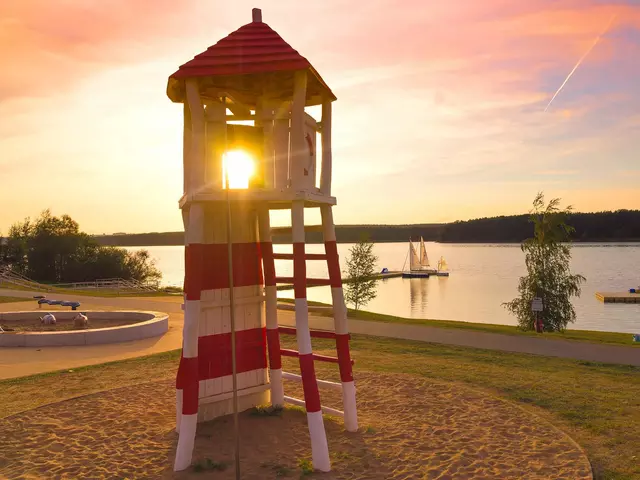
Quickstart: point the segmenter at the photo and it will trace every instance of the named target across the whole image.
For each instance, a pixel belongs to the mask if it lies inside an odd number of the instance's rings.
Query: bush
[[[27,218],[24,222],[14,224],[10,229],[9,234],[4,245],[0,247],[0,261],[9,266],[15,271],[39,282],[50,283],[63,283],[84,282],[107,278],[119,278],[157,285],[162,277],[147,251],[130,252],[121,248],[100,246],[87,234],[79,230],[79,225],[67,215],[56,217],[47,209],[34,222]]]

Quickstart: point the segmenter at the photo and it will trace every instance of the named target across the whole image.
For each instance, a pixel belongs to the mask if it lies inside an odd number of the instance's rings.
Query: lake
[[[444,244],[428,242],[426,248],[433,265],[442,254],[447,261],[451,272],[450,277],[433,277],[426,279],[409,279],[395,278],[379,281],[378,296],[363,309],[370,311],[406,317],[516,325],[516,320],[500,304],[516,297],[519,277],[525,273],[524,256],[517,244]],[[572,272],[584,275],[587,279],[580,298],[573,299],[578,319],[570,328],[577,329],[640,333],[640,304],[603,304],[595,298],[595,291],[625,291],[640,285],[640,244],[581,244],[574,244],[572,251]],[[184,247],[174,246],[142,247],[148,250],[163,274],[163,284],[182,286],[184,273]],[[374,246],[379,269],[401,270],[407,255],[408,243],[379,243]],[[308,289],[308,299],[331,303],[330,287],[314,287]],[[328,277],[325,261],[307,261],[307,272],[310,277]],[[276,260],[277,276],[292,276],[292,261]],[[343,265],[351,245],[339,244],[338,248]],[[307,244],[307,253],[324,253],[323,245]],[[291,252],[291,245],[273,245],[276,252]],[[293,290],[278,292],[281,297],[293,297]],[[141,247],[133,247],[128,250],[137,250]]]

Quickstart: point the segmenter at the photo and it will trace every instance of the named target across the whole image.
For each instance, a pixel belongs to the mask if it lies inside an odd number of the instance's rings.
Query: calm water
[[[524,257],[518,245],[462,244],[427,243],[427,250],[433,265],[442,254],[446,259],[451,271],[451,277],[432,277],[428,279],[388,279],[379,282],[378,295],[365,309],[370,311],[407,317],[504,324],[514,325],[516,321],[500,304],[516,297],[518,278],[525,273]],[[571,328],[580,329],[640,333],[640,304],[604,304],[595,299],[595,291],[623,291],[640,285],[640,243],[628,244],[580,244],[573,247],[572,270],[587,277],[580,298],[574,300],[578,319]],[[183,247],[166,246],[162,247],[147,247],[163,274],[163,284],[182,286],[184,273],[183,260]],[[379,257],[378,266],[396,270],[402,269],[408,248],[406,243],[383,243],[375,245],[375,253]],[[329,287],[315,287],[308,290],[308,299],[331,303]],[[326,263],[319,261],[307,261],[307,268],[309,277],[327,277]],[[292,261],[276,261],[276,271],[279,276],[292,276]],[[307,245],[307,252],[323,253],[323,245]],[[338,246],[341,258],[345,258],[351,245],[343,244]],[[291,245],[277,245],[273,248],[279,252],[291,251]],[[281,291],[280,296],[293,297],[293,291]]]

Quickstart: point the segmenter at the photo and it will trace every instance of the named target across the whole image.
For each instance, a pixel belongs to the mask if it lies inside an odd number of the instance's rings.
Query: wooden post
[[[270,375],[271,402],[274,407],[281,407],[284,403],[284,395],[282,379],[281,351],[277,318],[277,291],[274,259],[270,225],[269,211],[268,207],[263,207],[258,210],[259,230],[259,237],[262,255],[265,287],[265,306],[266,328]]]
[[[305,187],[304,169],[307,152],[307,148],[305,148],[304,129],[304,109],[306,101],[307,73],[305,70],[295,72],[294,79],[294,84],[293,99],[291,111],[291,134],[290,138],[291,152],[290,173],[291,185],[293,189],[300,189]]]
[[[270,189],[274,187],[275,180],[274,178],[275,170],[274,159],[273,118],[273,110],[271,105],[267,100],[263,99],[261,102],[261,107],[260,111],[256,111],[256,126],[261,125],[263,129],[264,146],[263,151],[264,185],[265,188]]]
[[[286,189],[289,185],[289,139],[290,111],[290,102],[286,102],[276,112],[272,137],[273,141],[275,157],[274,161],[275,173],[275,188],[280,189]]]
[[[222,102],[216,101],[208,104],[206,110],[206,121],[207,119],[206,138],[207,148],[205,174],[206,174],[206,186],[218,189],[222,189],[222,166],[223,158],[226,142],[226,109]]]
[[[190,179],[191,189],[192,193],[196,193],[204,186],[205,180],[205,130],[204,107],[199,91],[197,79],[186,79],[186,95],[189,106],[192,130],[189,160],[191,172]]]
[[[191,177],[191,139],[192,135],[191,118],[188,101],[185,99],[183,106],[183,120],[184,124],[183,129],[183,193],[190,193],[191,189],[190,187]]]
[[[321,121],[322,127],[321,133],[322,159],[320,186],[320,190],[324,195],[331,196],[332,163],[331,130],[332,128],[332,105],[330,99],[324,98],[322,105],[322,117]]]

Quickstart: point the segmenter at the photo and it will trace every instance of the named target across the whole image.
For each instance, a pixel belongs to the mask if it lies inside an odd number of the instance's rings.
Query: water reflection
[[[412,314],[419,313],[422,318],[426,312],[428,301],[428,290],[429,278],[413,278],[408,280],[410,283],[410,303]]]

